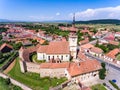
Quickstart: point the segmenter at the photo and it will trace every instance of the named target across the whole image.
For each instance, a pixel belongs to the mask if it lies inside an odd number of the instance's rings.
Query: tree
[[[106,64],[102,62],[101,65],[105,70]]]
[[[102,68],[99,72],[99,78],[103,80],[104,79],[105,79],[106,74],[106,70],[105,63],[101,63]]]
[[[16,50],[19,50],[22,45],[22,43],[20,41],[19,43],[13,44],[13,48]]]
[[[3,54],[0,50],[0,59],[3,58]]]
[[[0,40],[2,40],[2,35],[0,35]]]

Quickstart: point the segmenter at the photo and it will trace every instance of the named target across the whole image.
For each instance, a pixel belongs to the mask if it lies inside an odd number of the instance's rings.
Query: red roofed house
[[[108,40],[114,41],[115,37],[113,34],[109,34],[108,36],[103,39]]]
[[[0,51],[3,53],[9,52],[13,50],[13,47],[10,45],[5,43],[0,46]]]
[[[120,51],[117,47],[116,49],[114,49],[107,53],[104,57],[106,59],[110,61],[114,61],[116,57],[116,56]]]

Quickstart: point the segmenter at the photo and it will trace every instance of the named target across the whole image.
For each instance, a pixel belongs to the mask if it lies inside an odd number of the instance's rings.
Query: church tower
[[[75,14],[74,12],[73,17],[72,27],[75,28]]]
[[[73,34],[71,35],[69,35],[69,45],[71,56],[74,58],[72,59],[76,59],[77,55],[77,39],[78,39],[77,35]]]

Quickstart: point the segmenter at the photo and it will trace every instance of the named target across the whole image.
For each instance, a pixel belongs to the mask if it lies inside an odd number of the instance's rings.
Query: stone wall
[[[40,64],[36,64],[31,62],[26,62],[26,68],[28,72],[39,73],[40,73]]]
[[[43,77],[47,76],[51,77],[55,77],[59,78],[62,77],[66,77],[67,72],[66,74],[65,72],[66,68],[59,68],[55,69],[40,69],[40,76]]]

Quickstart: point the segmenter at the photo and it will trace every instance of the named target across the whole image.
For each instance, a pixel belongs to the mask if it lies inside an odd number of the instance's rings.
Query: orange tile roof
[[[64,68],[68,68],[70,63],[68,62],[65,62],[61,63],[44,63],[40,64],[40,68],[46,68],[51,69]]]
[[[78,57],[78,58],[82,60],[86,60],[87,58],[84,53],[83,53],[80,51],[79,50]]]
[[[92,44],[88,43],[80,46],[82,47],[80,48],[88,49],[94,47]]]
[[[96,71],[100,69],[101,69],[101,67],[100,63],[96,60],[87,60],[79,63],[80,65],[79,67],[78,63],[71,62],[70,64],[70,62],[58,63],[44,63],[40,64],[40,68],[43,69],[43,68],[46,69],[52,69],[63,68],[67,68],[68,71],[73,78],[74,76],[82,74],[87,73],[94,71]]]
[[[97,70],[101,69],[101,67],[100,63],[96,60],[88,60],[84,61],[79,63],[80,64],[76,63],[71,63],[68,70],[71,76],[73,76],[73,77],[81,74],[88,73],[93,71],[97,71]]]
[[[116,49],[112,50],[105,55],[107,56],[114,59],[116,58],[116,56],[120,51],[117,47]]]
[[[109,44],[115,45],[119,45],[119,42],[115,41],[111,41],[110,39]]]
[[[5,43],[1,45],[0,50],[1,50],[5,47],[7,46],[8,47],[12,49],[14,48],[10,45],[6,43]]]
[[[91,50],[89,51],[100,54],[104,52],[103,51],[101,48],[95,47],[93,47],[89,49]]]
[[[80,45],[85,44],[89,42],[89,39],[87,37],[86,39],[79,42]]]
[[[45,49],[42,49],[42,46],[40,46],[37,52],[40,52],[41,54],[41,52],[49,54],[69,54],[70,53],[69,50],[69,43],[64,41],[65,42],[59,41],[57,42],[49,42],[51,43],[43,48]]]

